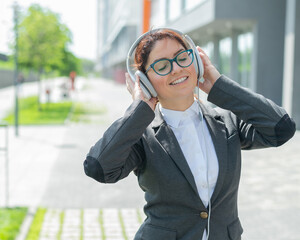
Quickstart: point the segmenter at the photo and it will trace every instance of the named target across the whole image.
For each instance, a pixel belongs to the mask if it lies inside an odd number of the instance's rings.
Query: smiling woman
[[[130,69],[126,77],[127,88],[132,96],[133,101],[122,118],[116,120],[90,150],[84,162],[84,170],[87,175],[102,183],[114,183],[128,176],[132,170],[137,176],[139,185],[145,193],[146,204],[144,210],[147,217],[135,236],[134,240],[200,240],[240,240],[243,230],[238,215],[238,191],[241,172],[241,150],[281,146],[291,138],[295,131],[295,124],[285,111],[270,100],[245,88],[219,73],[201,47],[189,49],[182,39],[189,36],[178,34],[178,31],[169,29],[157,29],[142,35],[130,48],[128,56],[135,50],[136,79]],[[215,108],[198,100],[194,95],[195,86],[208,94],[208,101],[219,107]],[[154,87],[149,98],[144,89],[145,85]],[[199,71],[202,61],[204,72]],[[202,75],[205,81],[199,81]],[[192,64],[196,59],[198,64]]]

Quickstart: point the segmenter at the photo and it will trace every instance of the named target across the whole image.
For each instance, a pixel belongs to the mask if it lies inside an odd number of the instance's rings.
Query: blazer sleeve
[[[222,75],[215,83],[208,96],[208,100],[219,107],[231,111],[236,117],[236,124],[241,142],[242,149],[254,149],[266,147],[274,147],[282,145],[290,139],[295,134],[295,123],[289,116],[284,109],[275,104],[275,103],[259,94],[253,92],[246,88],[241,87],[239,84]]]
[[[113,183],[129,175],[131,171],[136,169],[142,162],[144,158],[143,156],[144,152],[141,142],[141,138],[147,126],[151,123],[154,118],[154,113],[145,101],[134,101],[126,111],[123,117],[113,123],[105,132],[103,136],[90,150],[84,162],[84,168],[86,175],[91,177],[100,182],[107,183]]]

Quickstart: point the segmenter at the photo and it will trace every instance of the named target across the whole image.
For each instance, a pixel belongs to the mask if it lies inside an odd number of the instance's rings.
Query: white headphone
[[[177,30],[169,28],[158,28],[149,31],[140,36],[137,40],[133,43],[128,52],[126,63],[127,71],[131,77],[132,81],[135,81],[135,74],[136,76],[137,74],[140,79],[140,86],[143,92],[146,99],[148,100],[153,97],[157,97],[157,94],[154,88],[145,74],[139,70],[135,71],[137,69],[132,69],[130,62],[131,57],[137,46],[142,40],[146,35],[152,34],[158,31],[164,30],[168,30],[173,31],[179,34],[187,45],[193,50],[194,56],[194,65],[196,70],[197,78],[198,82],[203,76],[204,70],[202,61],[199,55],[195,45],[191,38],[187,35]]]

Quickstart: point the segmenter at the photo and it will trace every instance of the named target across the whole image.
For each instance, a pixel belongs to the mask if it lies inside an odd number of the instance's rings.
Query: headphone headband
[[[130,58],[133,52],[142,39],[146,36],[153,33],[163,30],[170,30],[175,32],[181,35],[182,36],[186,37],[188,35],[185,35],[181,32],[177,30],[170,28],[156,28],[158,29],[154,29],[147,32],[141,35],[141,36],[137,38],[130,48],[128,52],[127,58]]]

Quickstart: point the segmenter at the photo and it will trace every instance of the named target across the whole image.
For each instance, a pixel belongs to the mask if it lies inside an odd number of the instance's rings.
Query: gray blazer
[[[134,101],[127,110],[122,118],[114,122],[107,130],[102,137],[90,150],[84,163],[85,173],[99,182],[108,183],[113,183],[125,177],[133,170],[137,176],[139,185],[145,193],[146,204],[144,210],[147,217],[135,236],[135,240],[201,240],[208,221],[207,216],[208,210],[203,204],[199,196],[193,176],[174,134],[156,107],[155,114],[144,101]],[[233,81],[222,75],[214,85],[208,96],[208,100],[219,107],[214,109],[199,102],[206,122],[210,131],[219,162],[219,173],[215,189],[211,199],[210,240],[240,240],[243,230],[238,217],[237,200],[241,166],[241,149],[253,149],[280,146],[292,137],[295,131],[295,124],[282,108],[260,95],[243,88]]]

